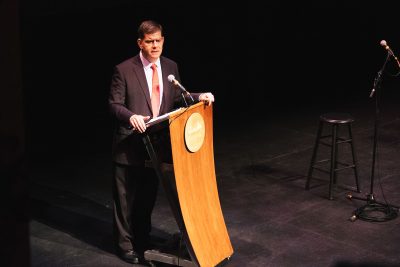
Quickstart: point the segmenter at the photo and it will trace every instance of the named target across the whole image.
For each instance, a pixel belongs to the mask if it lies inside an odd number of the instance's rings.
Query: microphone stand
[[[183,91],[181,94],[181,95],[185,104],[185,107],[188,108],[189,106],[187,102]]]
[[[194,102],[194,100],[191,94],[177,81],[176,81],[174,76],[169,74],[168,79],[174,86],[178,87],[181,91],[181,95],[183,100],[185,104],[185,107],[188,108],[189,106],[186,100],[186,98],[185,94],[189,96],[191,100],[191,104],[195,103]]]
[[[385,61],[382,67],[378,72],[374,80],[374,84],[369,97],[372,98],[375,92],[375,112],[374,135],[372,161],[371,178],[370,192],[365,198],[353,197],[350,192],[347,196],[349,200],[354,199],[364,200],[368,202],[363,206],[356,209],[350,219],[351,221],[355,221],[357,218],[368,221],[373,221],[378,222],[387,221],[393,219],[397,217],[399,208],[386,203],[377,202],[374,193],[374,187],[375,165],[377,148],[378,136],[379,114],[379,105],[378,100],[380,95],[380,91],[379,89],[381,84],[383,72],[390,57],[390,53],[387,54]],[[379,212],[384,213],[383,217],[375,215]]]
[[[194,102],[194,100],[190,93],[185,89],[181,88],[181,95],[184,101],[186,107],[190,107],[189,106],[186,100],[185,94],[189,96],[191,100],[192,105]]]

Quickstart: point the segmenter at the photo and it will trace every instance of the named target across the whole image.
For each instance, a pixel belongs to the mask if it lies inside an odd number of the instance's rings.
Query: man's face
[[[145,34],[143,39],[138,39],[137,42],[139,47],[142,51],[142,53],[146,59],[150,61],[150,62],[154,62],[161,56],[163,48],[164,38],[161,34],[161,32],[154,32],[156,33],[149,34]]]

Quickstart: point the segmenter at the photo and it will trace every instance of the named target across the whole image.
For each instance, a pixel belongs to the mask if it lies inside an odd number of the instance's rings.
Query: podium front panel
[[[216,179],[214,163],[212,106],[208,106],[202,103],[198,103],[190,107],[186,110],[170,118],[170,132],[174,171],[176,186],[181,210],[186,230],[192,247],[200,266],[215,266],[231,256],[233,253],[233,249],[229,237],[220,204]],[[185,140],[185,129],[188,120],[194,114],[202,117],[204,121],[204,126],[194,126],[198,128],[204,127],[204,133],[196,134],[202,138],[201,145],[196,144],[196,150],[190,150],[187,143],[190,140]],[[196,131],[202,129],[193,129]]]

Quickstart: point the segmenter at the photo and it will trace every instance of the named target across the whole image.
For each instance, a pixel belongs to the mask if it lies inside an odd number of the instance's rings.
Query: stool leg
[[[351,147],[353,162],[354,168],[354,172],[356,184],[356,188],[358,193],[362,192],[361,191],[359,186],[359,182],[357,166],[357,160],[355,150],[355,146],[353,137],[352,132],[352,127],[350,123],[348,126],[349,135],[351,140],[352,141],[350,143]]]
[[[319,139],[320,139],[323,127],[323,123],[324,122],[320,121],[318,127],[315,143],[309,168],[308,172],[307,177],[305,188],[307,190],[309,190],[310,186],[310,182],[312,175],[316,158],[318,150],[319,144]]]
[[[336,171],[335,171],[337,167],[336,163],[337,155],[336,151],[337,149],[337,124],[333,124],[332,129],[332,133],[331,152],[331,161],[330,174],[329,193],[329,199],[332,200],[333,200],[333,186],[334,182],[336,179]]]
[[[336,185],[337,181],[337,169],[338,163],[337,165],[338,160],[338,156],[339,132],[340,131],[339,129],[340,125],[338,124],[334,124],[335,132],[335,136],[332,135],[335,141],[334,156],[334,170],[333,181],[333,185]]]

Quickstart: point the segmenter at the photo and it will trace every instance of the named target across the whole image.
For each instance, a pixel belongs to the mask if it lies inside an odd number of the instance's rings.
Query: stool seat
[[[325,113],[327,114],[322,114],[319,119],[328,123],[334,123],[341,124],[350,123],[354,122],[354,117],[349,114],[345,113]]]
[[[352,168],[354,171],[357,192],[360,192],[358,178],[357,163],[351,125],[355,120],[353,116],[347,113],[326,113],[319,116],[319,124],[316,139],[308,172],[305,189],[309,191],[312,175],[314,170],[318,170],[324,172],[329,173],[330,177],[329,182],[329,199],[333,200],[333,187],[336,183],[337,177],[337,173],[342,170]],[[352,162],[343,162],[338,160],[338,151],[339,145],[343,145],[346,144],[350,145],[352,157]],[[318,149],[320,145],[328,146],[331,150],[329,158],[321,159],[317,160]],[[339,128],[343,127],[347,125],[348,136],[339,136]],[[324,125],[330,126],[332,131],[328,134],[324,134]],[[323,165],[328,163],[330,168],[323,168]],[[331,142],[326,142],[327,138]]]

